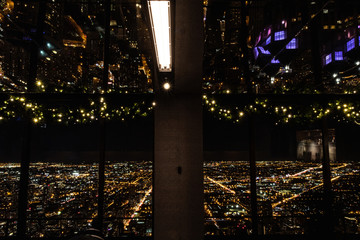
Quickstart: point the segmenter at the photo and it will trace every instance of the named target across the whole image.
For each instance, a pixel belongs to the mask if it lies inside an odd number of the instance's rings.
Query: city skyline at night
[[[91,226],[96,217],[97,179],[97,164],[72,165],[63,164],[35,163],[30,166],[30,198],[28,204],[28,214],[31,223],[28,228],[29,233],[37,237],[54,236],[58,234],[71,235],[76,234],[81,229]],[[322,196],[321,164],[314,162],[258,162],[258,187],[259,215],[263,218],[264,234],[276,234],[280,231],[289,234],[303,234],[312,231],[309,217],[320,217],[323,213]],[[152,206],[152,188],[151,184],[152,172],[151,162],[136,162],[131,161],[120,163],[107,163],[105,192],[106,232],[105,236],[120,236],[133,235],[151,236]],[[206,235],[233,235],[239,232],[251,232],[249,165],[245,162],[223,161],[204,163],[204,186],[205,200],[204,204]],[[358,202],[357,182],[360,172],[360,167],[358,163],[332,163],[333,176],[332,181],[335,187],[336,211],[344,211],[346,215],[357,217],[360,211]],[[10,194],[16,191],[20,164],[1,164],[0,172],[6,176],[5,182],[8,187],[6,191],[2,190],[1,194],[5,200],[1,208],[1,219],[10,219],[2,224],[1,233],[5,234],[5,225],[9,226],[7,235],[16,235],[16,230],[11,223],[12,219],[16,219],[16,203],[16,194]],[[358,233],[357,225],[350,221],[352,225],[347,231],[354,233]],[[65,224],[66,228],[59,228]],[[42,230],[38,228],[44,226]]]
[[[157,62],[158,38],[150,14],[156,11],[156,5],[146,0],[0,0],[0,200],[0,239],[67,239],[97,229],[100,237],[106,239],[202,240],[243,238],[248,239],[271,239],[320,237],[331,240],[339,238],[356,239],[360,233],[360,164],[358,151],[360,130],[360,2],[356,0],[186,0],[165,2],[167,19],[164,28],[169,37],[166,41],[166,55],[171,56],[164,66]]]

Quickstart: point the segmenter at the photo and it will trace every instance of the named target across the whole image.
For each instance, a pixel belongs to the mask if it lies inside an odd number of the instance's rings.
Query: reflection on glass
[[[323,213],[324,209],[323,192],[322,165],[318,162],[282,162],[259,162],[257,167],[259,178],[257,184],[259,214],[263,220],[263,228],[264,234],[303,234],[314,232],[319,225],[315,225],[318,219]],[[353,171],[353,164],[343,163],[332,163],[332,185],[337,186],[339,181],[342,182],[350,176],[356,175]],[[268,211],[264,211],[262,205],[268,205]],[[345,204],[349,207],[352,205]]]
[[[56,92],[95,92],[100,88],[103,71],[104,28],[104,9],[101,5],[95,8],[95,4],[75,3],[68,3],[55,2],[47,3],[43,12],[39,12],[39,18],[42,13],[45,18],[44,23],[38,27],[43,26],[44,34],[40,39],[42,43],[39,47],[37,81],[37,91]]]
[[[148,12],[146,12],[146,6],[139,3],[135,4],[129,4],[117,2],[112,5],[110,28],[110,51],[111,55],[109,61],[109,75],[108,88],[112,91],[124,93],[139,92],[144,93],[153,91],[152,82],[152,69],[153,65],[151,56],[152,54],[152,44],[150,36],[150,27],[145,20],[148,16]]]
[[[106,231],[105,235],[110,237],[127,236],[152,236],[152,192],[153,188],[152,183],[152,163],[139,161],[140,162],[129,161],[131,162],[115,163],[109,163],[106,165],[105,176],[105,198],[105,217]]]
[[[244,92],[245,88],[245,80],[244,73],[245,69],[244,60],[244,55],[246,50],[242,49],[241,44],[242,39],[244,36],[241,29],[241,16],[240,1],[230,1],[225,4],[220,1],[204,1],[204,30],[205,40],[204,44],[203,73],[203,88],[205,93],[228,93],[226,92],[239,93]]]
[[[19,91],[23,92],[31,88],[27,85],[30,80],[34,92],[67,92],[88,93],[101,92],[103,85],[105,34],[106,29],[105,18],[107,10],[105,5],[87,1],[54,1],[42,4],[37,2],[31,3],[19,1],[1,1],[0,6],[2,13],[0,20],[0,79],[2,91]],[[105,60],[109,63],[108,78],[106,84],[109,92],[152,92],[151,55],[150,34],[144,19],[146,8],[140,3],[111,3],[109,58]]]
[[[359,214],[360,216],[360,164],[357,162],[351,162],[347,163],[342,163],[347,166],[343,168],[339,168],[338,164],[331,164],[332,175],[336,180],[332,182],[332,187],[334,196],[333,211],[338,228],[337,231],[345,233],[354,234],[359,234],[360,232],[359,223],[360,219]]]
[[[251,224],[250,215],[250,191],[249,166],[247,162],[220,161],[218,162],[210,162],[204,163],[204,180],[205,202],[204,206],[205,210],[205,217],[206,221],[205,226],[205,235],[225,235],[246,234],[249,230]]]
[[[38,237],[61,236],[70,235],[80,230],[90,226],[93,220],[97,215],[97,194],[98,182],[97,178],[98,172],[98,168],[97,164],[77,164],[77,165],[58,163],[33,163],[30,167],[29,196],[27,214],[28,219],[27,224],[27,230],[29,235]]]
[[[321,213],[321,202],[318,195],[311,199],[306,198],[320,190],[322,185],[322,171],[320,163],[306,163],[282,161],[280,162],[258,162],[257,168],[258,172],[258,177],[257,186],[259,205],[259,215],[263,217],[280,216],[284,216],[317,214]],[[309,203],[314,204],[310,206]]]
[[[286,2],[256,1],[248,1],[241,5],[238,1],[226,1],[226,3],[217,1],[204,1],[204,34],[205,32],[203,87],[206,93],[226,93],[227,89],[233,92],[245,92],[244,86],[246,77],[251,78],[251,85],[255,93],[344,93],[348,94],[358,92],[359,69],[356,64],[359,59],[359,31],[357,18],[359,14],[359,3],[351,2],[342,3],[315,1],[293,1],[291,5]],[[246,73],[247,63],[250,68],[250,74]],[[332,74],[339,74],[337,78],[333,78]],[[246,43],[247,49],[243,48]],[[248,53],[250,58],[246,59]],[[264,51],[260,51],[263,47]]]
[[[320,162],[323,157],[323,146],[322,131],[318,129],[314,130],[309,130],[297,131],[296,135],[297,141],[297,159],[305,161],[315,161]],[[328,141],[329,151],[329,158],[331,162],[336,161],[336,152],[335,129],[329,129],[329,137]]]
[[[18,204],[17,206],[18,196],[18,187],[20,175],[20,164],[16,163],[0,163],[0,177],[1,181],[0,196],[1,201],[0,202],[0,237],[13,236],[16,232],[16,222],[11,220],[17,218],[17,210]]]

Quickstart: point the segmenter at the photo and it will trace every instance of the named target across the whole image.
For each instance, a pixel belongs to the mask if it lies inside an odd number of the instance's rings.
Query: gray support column
[[[204,213],[203,184],[202,106],[201,101],[203,41],[202,8],[202,0],[178,0],[175,5],[174,42],[174,85],[169,92],[161,92],[156,95],[154,148],[154,240],[173,240],[177,239],[190,240],[203,240]]]
[[[204,211],[203,200],[202,131],[202,116],[201,101],[198,97],[192,96],[168,96],[157,99],[157,108],[155,111],[155,161],[154,166],[155,170],[154,175],[154,234],[155,240],[176,240],[181,239],[192,240],[198,240],[203,238],[203,230],[204,221],[203,217]]]

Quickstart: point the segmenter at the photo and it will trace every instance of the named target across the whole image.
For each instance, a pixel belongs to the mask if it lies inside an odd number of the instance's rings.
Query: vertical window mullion
[[[98,215],[97,219],[98,229],[103,233],[104,211],[104,196],[105,174],[105,151],[106,145],[105,140],[106,136],[105,129],[105,120],[103,116],[100,116],[99,125],[99,130],[100,134],[99,138],[99,177],[98,182],[99,180],[98,191]],[[103,54],[104,68],[103,72],[102,93],[106,93],[107,91],[108,82],[109,60],[110,31],[110,24],[111,4],[111,0],[104,0],[105,6],[105,34]]]
[[[30,150],[32,125],[30,120],[26,119],[24,122],[24,126],[22,140],[21,166],[20,175],[19,187],[18,208],[17,232],[17,235],[20,238],[25,238],[26,234],[26,224],[27,218],[26,213],[28,201],[28,192],[29,180],[30,158],[30,154],[31,154]]]

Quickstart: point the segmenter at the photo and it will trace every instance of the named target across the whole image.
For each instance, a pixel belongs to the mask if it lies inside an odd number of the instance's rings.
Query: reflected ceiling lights
[[[148,6],[150,17],[153,36],[155,47],[156,55],[158,66],[159,72],[170,72],[172,68],[171,59],[171,29],[170,6],[170,1],[148,1]]]

